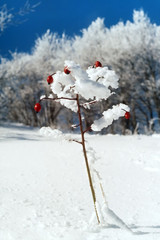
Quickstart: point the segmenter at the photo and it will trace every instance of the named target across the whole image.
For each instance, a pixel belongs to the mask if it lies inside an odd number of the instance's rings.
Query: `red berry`
[[[97,67],[102,67],[102,66],[101,62],[97,61],[96,61],[94,65],[97,69]]]
[[[130,118],[130,113],[129,112],[125,112],[125,118],[128,119]]]
[[[48,84],[54,83],[53,82],[53,78],[50,74],[47,78],[47,80]]]
[[[70,71],[67,66],[64,68],[64,73],[66,74],[70,74]]]
[[[34,109],[37,113],[41,110],[41,106],[40,103],[36,103],[34,107]]]

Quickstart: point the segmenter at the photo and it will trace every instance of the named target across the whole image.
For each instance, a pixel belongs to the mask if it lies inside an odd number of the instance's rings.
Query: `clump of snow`
[[[72,138],[71,134],[65,134],[61,131],[57,129],[53,129],[50,127],[42,127],[40,130],[40,135],[47,137],[56,139],[57,140],[63,140],[61,141],[65,140],[70,142],[73,141],[79,141],[79,139]]]
[[[57,139],[63,138],[63,134],[60,130],[56,129],[52,129],[49,127],[42,127],[40,130],[40,134],[44,136],[50,137],[51,136]]]
[[[53,94],[51,94],[47,97],[50,98],[52,99],[53,98]]]
[[[53,129],[50,127],[42,127],[40,130],[40,134],[46,137],[50,137],[61,140],[70,140],[71,138],[72,137],[68,134],[65,135],[63,132],[57,129]]]
[[[113,89],[118,87],[118,78],[114,71],[110,70],[106,67],[102,68],[99,67],[95,69],[89,67],[86,71],[82,69],[80,65],[75,63],[72,61],[65,61],[64,67],[65,66],[67,66],[71,73],[70,74],[66,74],[63,72],[57,71],[55,75],[54,76],[54,81],[51,85],[51,89],[55,95],[56,93],[58,97],[71,97],[76,94],[80,95],[87,100],[92,99],[100,100],[105,99],[106,99],[112,94],[110,89],[109,88],[110,85]],[[65,107],[67,107],[73,110],[75,108],[70,106],[74,103],[72,102]],[[61,101],[62,104],[65,105],[64,101]]]
[[[103,112],[103,117],[102,117],[99,119],[94,121],[94,122],[91,126],[92,130],[96,131],[100,131],[102,129],[107,127],[112,124],[113,120],[117,120],[120,117],[125,115],[125,112],[130,110],[130,109],[127,105],[120,103],[122,104],[115,105],[111,108],[113,109],[108,109],[108,110]]]
[[[98,82],[94,81],[94,77],[92,80],[92,74],[88,75],[87,71],[85,71],[81,68],[79,64],[76,64],[72,61],[65,61],[65,65],[70,69],[72,75],[75,79],[75,91],[87,100],[90,99],[96,98],[97,100],[106,99],[111,95],[111,91],[107,87],[102,84]],[[102,71],[103,67],[100,71]]]
[[[51,88],[53,92],[53,93],[58,95],[59,94],[63,91],[65,86],[72,85],[74,84],[73,79],[71,79],[71,76],[66,74],[63,72],[57,71],[55,75],[54,73],[54,80],[52,84],[51,83]]]
[[[41,97],[40,95],[40,100],[41,100],[46,97],[46,95],[42,95]]]
[[[53,93],[57,95],[58,98],[74,98],[72,88],[74,84],[74,80],[72,76],[70,75],[65,74],[64,72],[57,71],[55,75],[54,73],[54,80],[52,84],[51,85],[51,89]],[[63,105],[68,108],[75,112],[77,112],[77,106],[75,101],[73,100],[59,99],[61,100],[56,100],[58,101]]]
[[[115,71],[107,69],[109,68],[107,67],[96,67],[98,68],[89,67],[87,70],[88,75],[91,80],[96,81],[97,81],[102,84],[108,88],[109,86],[116,89],[117,87],[118,89],[118,81],[119,79],[115,72]]]

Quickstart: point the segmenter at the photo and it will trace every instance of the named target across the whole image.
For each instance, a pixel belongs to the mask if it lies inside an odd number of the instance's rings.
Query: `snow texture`
[[[70,134],[65,134],[61,131],[57,129],[53,129],[49,127],[42,127],[40,130],[40,134],[45,137],[51,137],[56,139],[59,140],[63,141],[64,140],[71,141],[72,138]]]
[[[96,192],[97,200],[97,208],[100,213],[102,224],[98,226],[95,218],[93,204],[81,148],[77,143],[70,143],[66,141],[59,141],[53,136],[42,137],[39,133],[39,129],[35,129],[13,124],[8,126],[6,125],[0,127],[0,151],[1,155],[0,168],[0,240],[99,240],[160,240],[160,193],[159,189],[160,175],[160,135],[146,136],[127,136],[109,135],[103,136],[97,135],[95,136],[85,135],[90,147],[89,151],[92,159],[95,154],[92,149],[97,153],[95,165],[100,175],[100,179],[95,175]],[[99,185],[100,183],[103,185],[106,201],[102,196]],[[75,137],[74,133],[71,138]]]
[[[88,76],[87,71],[85,71],[81,68],[79,64],[76,64],[72,61],[65,61],[65,66],[67,66],[71,72],[72,75],[75,79],[75,91],[83,97],[88,100],[88,99],[92,99],[95,97],[97,100],[106,99],[111,95],[111,91],[105,86],[102,84],[98,82],[97,83],[95,78],[92,78],[92,74],[90,74],[90,77]],[[103,68],[101,68],[100,71],[101,72]]]
[[[91,69],[90,66],[86,71],[81,68],[79,64],[77,64],[72,61],[65,61],[65,62],[64,66],[68,67],[68,69],[72,72],[68,75],[63,72],[57,71],[54,75],[54,81],[51,85],[51,90],[52,88],[53,93],[58,95],[58,97],[70,97],[74,95],[72,94],[78,94],[80,95],[87,100],[96,98],[95,99],[97,100],[106,99],[112,94],[110,89],[109,88],[110,85],[113,89],[118,87],[118,78],[114,71],[109,70],[107,67],[101,68],[99,67],[95,69]],[[61,102],[62,104],[66,104],[62,101]],[[74,108],[71,107],[72,111]]]

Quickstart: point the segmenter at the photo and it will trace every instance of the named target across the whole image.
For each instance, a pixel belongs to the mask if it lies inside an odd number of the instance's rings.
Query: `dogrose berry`
[[[130,118],[130,113],[129,112],[125,112],[125,118],[128,119]]]
[[[50,74],[47,78],[47,80],[48,84],[54,83],[53,82],[53,78]]]
[[[41,110],[41,106],[40,103],[36,103],[34,107],[34,109],[37,113]]]
[[[66,74],[70,74],[70,71],[67,66],[64,68],[64,73]]]
[[[96,61],[94,65],[97,69],[97,67],[102,67],[102,66],[101,62],[97,61]]]

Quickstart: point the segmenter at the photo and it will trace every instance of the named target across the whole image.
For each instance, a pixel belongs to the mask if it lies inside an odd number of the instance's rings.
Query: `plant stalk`
[[[76,98],[78,109],[79,124],[81,133],[82,144],[84,156],[87,170],[87,172],[89,180],[90,187],[92,195],[94,206],[95,211],[98,223],[99,224],[100,224],[100,220],[99,218],[97,209],[96,204],[96,198],[95,191],[93,186],[92,177],[91,179],[91,174],[88,161],[86,149],[85,142],[83,127],[82,122],[81,112],[80,109],[79,96],[77,93]]]

